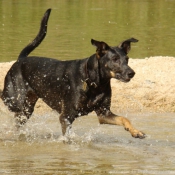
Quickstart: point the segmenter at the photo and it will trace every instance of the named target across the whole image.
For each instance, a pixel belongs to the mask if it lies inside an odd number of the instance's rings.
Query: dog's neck
[[[96,69],[98,66],[98,60],[96,61],[95,62],[94,55],[90,56],[90,57],[86,59],[84,67],[85,76],[85,80],[84,80],[87,84],[90,87],[97,88],[98,84],[98,73]]]
[[[85,73],[85,80],[84,80],[90,88],[91,87],[96,88],[100,85],[105,84],[111,80],[105,80],[107,79],[103,80],[103,79],[100,72],[100,67],[99,60],[96,56],[96,54],[93,55],[88,58],[87,59],[85,63],[85,69],[84,67]]]

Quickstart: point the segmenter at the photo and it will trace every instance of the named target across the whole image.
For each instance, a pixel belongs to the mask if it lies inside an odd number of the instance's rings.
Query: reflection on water
[[[73,125],[73,130],[71,136],[71,144],[66,144],[62,141],[66,138],[61,136],[61,130],[57,113],[53,112],[42,115],[35,114],[20,131],[16,131],[13,125],[14,121],[11,113],[5,110],[0,115],[1,124],[0,129],[0,163],[0,173],[23,174],[42,174],[40,173],[50,174],[111,174],[175,174],[175,155],[174,151],[175,145],[174,129],[175,123],[175,114],[150,114],[128,115],[137,128],[140,128],[147,133],[147,138],[142,140],[133,138],[121,126],[99,125],[96,116],[92,115],[77,119]]]
[[[175,18],[175,1],[171,0],[161,0],[157,1],[153,0],[117,0],[103,1],[99,0],[95,1],[91,0],[86,1],[78,0],[74,1],[64,0],[55,1],[55,0],[44,1],[40,0],[30,0],[26,1],[20,0],[8,0],[10,1],[1,0],[0,3],[0,46],[1,50],[0,55],[0,61],[16,60],[19,53],[25,45],[35,37],[39,29],[40,20],[46,9],[51,7],[53,9],[49,21],[48,34],[43,43],[31,54],[56,58],[64,60],[82,58],[90,56],[95,50],[90,43],[91,38],[105,41],[113,46],[117,45],[123,40],[133,37],[140,39],[138,43],[133,45],[133,50],[130,54],[130,57],[135,58],[143,58],[153,56],[175,56],[174,42],[175,24],[172,20]]]

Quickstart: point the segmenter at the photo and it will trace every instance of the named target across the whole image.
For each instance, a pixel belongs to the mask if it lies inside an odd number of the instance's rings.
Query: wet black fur
[[[135,73],[128,65],[128,58],[127,54],[130,49],[130,43],[139,41],[133,38],[126,40],[116,47],[109,46],[104,42],[102,42],[91,40],[92,45],[96,46],[96,53],[84,59],[67,61],[60,61],[55,59],[43,57],[28,56],[43,40],[47,31],[47,23],[51,10],[52,9],[48,9],[45,14],[41,22],[41,27],[39,32],[35,39],[21,51],[17,61],[12,65],[5,78],[4,87],[1,98],[8,107],[10,111],[15,112],[16,116],[25,115],[28,119],[33,113],[35,104],[40,97],[46,104],[60,113],[60,121],[62,125],[63,133],[65,135],[66,130],[72,123],[76,117],[86,115],[94,110],[99,115],[105,115],[110,112],[111,100],[111,90],[110,79],[115,78],[128,83]]]

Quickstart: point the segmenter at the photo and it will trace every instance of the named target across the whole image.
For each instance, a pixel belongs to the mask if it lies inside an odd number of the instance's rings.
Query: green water
[[[174,20],[175,16],[175,1],[171,0],[111,0],[107,1],[97,0],[51,0],[47,1],[39,0],[14,0],[0,0],[0,62],[16,60],[19,53],[35,36],[38,32],[41,18],[47,8],[52,8],[52,12],[49,21],[48,33],[45,39],[39,47],[31,54],[34,55],[51,57],[63,60],[69,59],[84,58],[89,56],[94,53],[95,48],[91,46],[90,41],[91,38],[104,41],[113,46],[118,45],[123,40],[133,37],[139,39],[139,43],[132,44],[132,50],[129,55],[131,58],[143,58],[151,56],[175,56],[175,47],[174,42],[175,28],[175,24]]]

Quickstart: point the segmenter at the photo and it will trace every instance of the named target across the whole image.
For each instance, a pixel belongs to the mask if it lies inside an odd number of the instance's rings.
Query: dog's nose
[[[128,74],[129,79],[130,78],[133,78],[135,74],[135,72],[134,71],[130,71]]]

